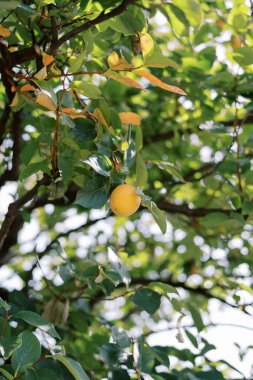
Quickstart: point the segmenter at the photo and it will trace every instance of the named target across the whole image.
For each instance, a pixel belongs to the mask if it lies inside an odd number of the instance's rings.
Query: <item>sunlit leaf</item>
[[[50,110],[54,111],[56,108],[55,104],[52,101],[50,97],[43,93],[41,93],[37,96],[36,100],[36,104],[37,103],[42,106]]]
[[[43,60],[43,65],[46,66],[50,65],[53,61],[54,63],[54,58],[53,56],[48,54],[44,54],[43,57],[42,62]]]
[[[183,95],[186,95],[186,93],[181,89],[177,87],[169,85],[163,82],[152,74],[146,71],[142,70],[135,70],[134,72],[139,75],[145,78],[151,82],[153,84],[165,90]]]
[[[116,72],[107,70],[105,73],[102,74],[106,77],[114,80],[127,86],[128,86],[140,89],[145,91],[144,87],[137,82],[130,78],[126,76],[122,76],[122,75]]]
[[[141,121],[141,117],[137,114],[132,112],[121,112],[119,113],[120,119],[122,124],[129,124],[136,125],[140,125]]]
[[[39,80],[44,80],[47,76],[48,75],[47,72],[47,67],[45,66],[35,74],[34,77]]]

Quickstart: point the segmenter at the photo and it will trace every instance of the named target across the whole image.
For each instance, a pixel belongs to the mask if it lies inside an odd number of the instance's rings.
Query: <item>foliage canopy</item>
[[[240,371],[222,358],[214,362],[209,355],[216,347],[205,339],[205,331],[212,327],[210,300],[216,300],[221,308],[237,309],[250,316],[252,309],[252,180],[253,117],[252,108],[253,61],[252,6],[241,0],[231,1],[173,0],[96,1],[86,0],[0,0],[0,135],[1,149],[0,186],[2,195],[12,192],[8,211],[4,200],[1,204],[0,253],[1,272],[10,271],[10,280],[0,287],[0,379],[117,380],[208,379],[223,380]],[[138,212],[129,218],[115,217],[109,210],[109,198],[113,189],[124,182],[135,185],[143,203]],[[175,327],[175,334],[181,346],[163,342],[158,346],[152,345],[151,334],[163,328]],[[242,358],[252,347],[242,348],[236,342]],[[18,281],[14,291],[11,282],[15,274]],[[185,319],[191,323],[187,330],[184,324]]]

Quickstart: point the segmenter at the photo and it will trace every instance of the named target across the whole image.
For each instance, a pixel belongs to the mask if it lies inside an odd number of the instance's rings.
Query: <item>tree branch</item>
[[[119,15],[127,9],[127,7],[131,4],[131,0],[123,0],[123,1],[119,6],[115,8],[111,11],[107,13],[101,12],[99,16],[96,18],[92,20],[90,20],[84,24],[73,29],[60,38],[59,40],[52,44],[51,49],[51,54],[54,55],[59,47],[64,43],[69,40],[81,33],[100,23],[118,15]]]
[[[10,110],[9,104],[6,104],[1,117],[0,122],[0,145],[2,144],[4,137],[4,135],[6,131],[6,126],[9,119],[10,114],[11,112],[11,108]]]
[[[230,216],[234,213],[240,213],[241,211],[240,209],[236,210],[232,210],[219,208],[191,208],[187,205],[178,205],[170,203],[165,200],[162,200],[157,202],[158,207],[161,209],[170,213],[177,213],[185,215],[191,217],[203,217],[209,214],[214,213],[222,213],[226,215]]]
[[[201,295],[208,299],[215,299],[228,306],[234,308],[242,310],[245,314],[251,315],[250,313],[246,311],[244,305],[240,305],[232,304],[228,302],[223,298],[213,294],[208,291],[204,288],[200,286],[194,287],[192,287],[184,283],[177,281],[175,281],[169,278],[165,280],[161,279],[151,280],[150,279],[136,278],[131,281],[132,286],[133,285],[147,285],[153,282],[160,282],[171,285],[172,286],[177,288],[181,288],[195,294]]]
[[[36,195],[38,190],[41,185],[47,185],[50,183],[51,179],[49,176],[45,175],[32,189],[19,198],[14,202],[9,205],[8,211],[2,224],[0,231],[0,250],[1,250],[6,239],[7,238],[10,231],[12,225],[19,212],[20,208],[24,206],[27,202],[31,201]]]
[[[21,137],[22,129],[21,131],[22,121],[22,112],[21,110],[13,114],[13,119],[11,127],[12,136],[13,140],[12,159],[12,166],[10,170],[7,169],[0,177],[0,189],[6,181],[15,181],[18,179],[19,171],[19,167],[21,146]]]

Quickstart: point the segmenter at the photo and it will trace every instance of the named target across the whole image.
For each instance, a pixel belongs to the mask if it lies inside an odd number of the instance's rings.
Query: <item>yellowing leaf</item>
[[[53,74],[60,75],[61,74],[61,70],[57,68],[56,64],[54,63],[51,67],[51,72],[52,70]]]
[[[36,79],[41,80],[45,79],[47,76],[47,69],[45,65],[42,69],[37,72],[34,76]]]
[[[141,121],[141,117],[137,114],[132,112],[121,112],[120,114],[119,112],[120,119],[122,124],[127,124],[140,125]]]
[[[17,105],[19,100],[19,96],[17,92],[16,92],[14,97],[10,105],[10,107],[13,107]]]
[[[43,60],[43,65],[46,66],[47,66],[53,62],[54,61],[54,57],[52,55],[44,54],[43,57],[42,62]]]
[[[133,69],[133,65],[127,62],[125,58],[121,58],[121,60],[120,58],[118,62],[113,68],[113,70],[128,69]]]
[[[140,35],[140,37],[141,46],[143,57],[144,59],[153,52],[154,48],[154,42],[151,36],[147,33]]]
[[[163,82],[152,74],[143,70],[136,70],[135,73],[145,78],[151,82],[153,84],[167,91],[169,91],[183,95],[186,95],[186,93],[181,89],[175,86],[172,86],[167,84]]]
[[[37,90],[36,89],[35,87],[29,84],[25,84],[27,85],[23,85],[20,89],[20,92],[33,91]]]
[[[85,113],[85,111],[83,111],[81,112],[72,108],[63,108],[62,111],[66,114],[72,119],[81,118],[86,118]]]
[[[19,49],[15,46],[10,46],[8,49],[9,52],[14,52],[18,50]]]
[[[5,38],[10,36],[11,33],[8,29],[4,28],[0,23],[0,36]]]
[[[108,78],[112,79],[127,86],[138,88],[145,91],[144,87],[139,84],[139,83],[135,81],[130,78],[123,76],[116,72],[107,70],[103,75]]]
[[[129,143],[127,141],[123,141],[121,144],[121,149],[123,152],[127,150],[129,147]]]
[[[50,97],[43,93],[42,93],[40,94],[39,94],[36,100],[36,104],[37,103],[46,108],[50,110],[55,110],[56,108],[56,107],[50,98]]]
[[[132,65],[128,63],[124,57],[123,58],[119,58],[118,54],[114,51],[109,55],[108,60],[108,64],[111,70],[112,69],[116,70],[125,69],[132,69],[133,67]]]
[[[117,53],[118,52],[113,51],[109,56],[107,62],[108,60],[108,64],[110,68],[113,68],[116,64],[117,66],[118,60],[119,62],[119,57]]]
[[[94,111],[93,116],[103,125],[108,128],[108,125],[103,115],[101,110],[98,108],[97,107]]]

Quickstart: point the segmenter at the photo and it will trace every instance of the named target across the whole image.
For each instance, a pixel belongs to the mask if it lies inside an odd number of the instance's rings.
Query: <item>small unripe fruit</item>
[[[242,43],[242,42],[239,36],[233,36],[231,40],[231,45],[233,49],[236,49],[241,47]]]
[[[133,214],[137,211],[140,206],[141,202],[141,198],[137,195],[135,191],[137,189],[133,186],[128,184],[121,184],[114,189],[110,197],[110,206],[112,210],[116,215],[121,216],[129,216]]]
[[[218,29],[222,29],[224,25],[224,23],[222,19],[218,19],[217,24],[217,26],[220,28]]]

